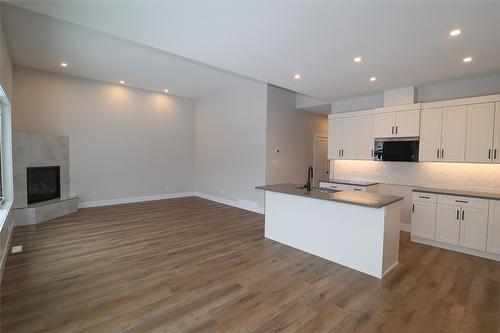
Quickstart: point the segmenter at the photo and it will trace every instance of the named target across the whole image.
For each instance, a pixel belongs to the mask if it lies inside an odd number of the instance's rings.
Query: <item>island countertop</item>
[[[284,183],[286,184],[267,185],[257,186],[254,188],[258,189],[275,192],[324,200],[344,203],[375,208],[381,208],[401,200],[403,199],[402,197],[389,195],[383,195],[375,193],[358,192],[350,191],[326,192],[319,190],[308,191],[297,184]]]

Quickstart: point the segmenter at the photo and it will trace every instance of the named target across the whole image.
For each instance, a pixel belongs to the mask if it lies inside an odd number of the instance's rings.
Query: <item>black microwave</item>
[[[418,162],[419,148],[419,142],[418,138],[399,138],[395,139],[375,139],[374,146],[374,161],[388,161],[411,162]]]

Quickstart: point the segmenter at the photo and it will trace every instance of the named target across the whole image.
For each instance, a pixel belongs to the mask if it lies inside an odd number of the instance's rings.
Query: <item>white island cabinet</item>
[[[294,184],[281,184],[256,187],[266,191],[265,214],[265,237],[376,277],[381,278],[390,270],[397,265],[399,257],[399,230],[401,197],[382,195],[371,193],[348,191],[340,191],[336,193],[329,193],[317,191],[307,191]]]

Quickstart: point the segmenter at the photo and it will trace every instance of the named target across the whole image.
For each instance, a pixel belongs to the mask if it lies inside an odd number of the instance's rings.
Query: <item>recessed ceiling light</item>
[[[167,93],[168,93],[169,90],[168,89],[164,89],[164,92]]]
[[[118,82],[121,84],[125,84],[125,81],[121,80]]]
[[[461,34],[461,30],[457,29],[450,31],[449,35],[452,37],[455,37]]]
[[[61,62],[60,66],[65,68],[69,66],[68,65],[66,62]]]
[[[298,73],[297,72],[294,76],[294,79],[298,80],[301,79],[301,75]]]
[[[471,62],[472,61],[472,57],[465,57],[464,59],[463,57],[463,62],[466,63]]]
[[[370,80],[372,82],[376,81],[376,77],[370,77],[369,81]]]
[[[358,56],[359,57],[355,57],[354,60],[354,62],[359,63],[362,61],[362,58]]]

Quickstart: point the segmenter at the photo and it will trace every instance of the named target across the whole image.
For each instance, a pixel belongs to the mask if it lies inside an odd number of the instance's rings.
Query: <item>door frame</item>
[[[316,144],[320,138],[326,140],[327,144],[327,153],[326,155],[328,163],[327,164],[327,172],[329,177],[330,175],[330,164],[328,158],[328,136],[316,134],[315,136],[314,134],[313,153],[313,171],[314,169],[313,178],[313,184],[315,183],[317,178],[316,171]]]

